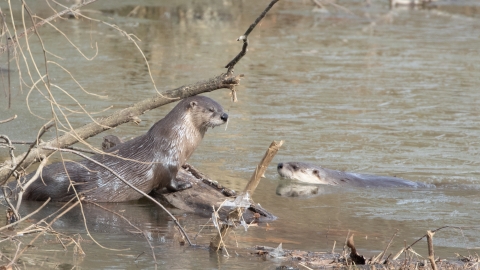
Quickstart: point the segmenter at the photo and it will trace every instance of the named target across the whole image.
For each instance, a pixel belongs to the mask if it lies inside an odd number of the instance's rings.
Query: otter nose
[[[227,113],[223,113],[220,117],[223,121],[227,121],[228,117],[228,114]]]
[[[277,168],[278,169],[282,169],[283,167],[283,163],[278,163]]]

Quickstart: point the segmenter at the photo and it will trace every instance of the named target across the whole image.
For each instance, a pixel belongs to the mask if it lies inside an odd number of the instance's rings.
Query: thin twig
[[[0,124],[6,123],[13,120],[17,118],[17,115],[14,115],[14,116],[4,120],[0,120]]]
[[[37,223],[33,224],[22,230],[22,231],[18,233],[20,234],[24,233],[23,234],[27,231],[38,226],[38,224],[45,223],[46,223],[46,220],[52,217],[61,211],[71,203],[78,198],[74,197],[67,202],[54,212],[38,221]]]
[[[18,186],[19,184],[20,190],[17,196],[17,205],[15,209],[18,212],[22,202],[23,196],[24,193],[31,184],[38,179],[48,159],[44,156],[39,158],[43,159],[42,160],[34,175],[22,186],[21,182],[17,181]],[[5,198],[7,198],[6,194],[5,193]]]
[[[246,54],[248,45],[248,36],[253,30],[256,26],[265,16],[275,3],[279,1],[280,0],[272,0],[268,6],[266,8],[255,21],[256,22],[252,23],[245,33],[236,40],[238,41],[242,40],[243,44],[241,52],[224,67],[228,69],[227,74],[233,73],[233,69],[234,67],[242,57]]]
[[[411,244],[409,246],[405,247],[405,251],[407,251],[409,249],[418,242],[424,238],[427,237],[427,234],[424,235],[417,240]],[[462,229],[461,227],[451,226],[445,226],[438,228],[434,230],[431,230],[432,233],[434,233],[440,230],[447,228],[455,228]]]
[[[9,44],[10,36],[8,36],[8,32],[6,32],[7,38],[6,46],[7,48],[7,65],[8,85],[8,109],[12,108],[11,107],[12,94],[11,91],[11,79],[10,60],[10,55]],[[2,27],[3,29],[7,29],[7,25],[6,22],[5,17],[2,11],[0,9],[0,15],[2,19]]]
[[[3,186],[2,185],[2,190],[4,195],[4,199],[8,206],[11,211],[13,212],[15,220],[19,220],[20,218],[20,216],[18,212],[15,207],[14,207],[12,203],[7,195],[6,189],[9,187]]]
[[[28,156],[29,154],[35,146],[39,144],[40,139],[50,127],[51,127],[55,124],[51,121],[49,121],[40,129],[35,141],[29,147],[29,148],[25,154],[20,161],[12,170],[3,180],[0,177],[0,185],[3,185],[23,163]],[[40,156],[42,155],[38,155],[36,156]]]
[[[0,47],[0,54],[4,53],[7,49],[9,47],[16,46],[18,42],[19,39],[22,38],[35,31],[35,29],[43,25],[48,22],[53,21],[70,12],[74,12],[79,9],[87,5],[97,1],[98,0],[88,0],[70,8],[66,9],[47,18],[35,24],[31,27],[29,28],[25,31],[11,38],[11,39],[7,44],[7,46],[4,46]]]
[[[93,151],[81,148],[70,146],[64,148],[67,149],[68,149],[80,152],[82,152],[90,154],[98,154],[98,153]]]
[[[41,206],[32,212],[18,220],[17,221],[0,228],[0,231],[2,231],[10,227],[14,226],[27,219],[38,212],[49,203],[51,199],[49,197]]]
[[[118,216],[127,222],[131,226],[137,230],[142,233],[142,234],[145,238],[152,251],[152,255],[154,259],[155,263],[155,265],[158,265],[155,254],[154,249],[151,242],[150,241],[144,231],[139,228],[132,223],[127,218],[122,215],[104,207],[94,202],[88,202],[104,210],[114,214]]]
[[[9,148],[9,153],[11,160],[11,167],[14,168],[18,165],[17,164],[15,156],[13,151],[15,148],[12,143],[8,136],[4,135],[0,135],[0,139],[6,140],[5,141],[5,145],[6,143],[7,148]]]
[[[43,234],[39,233],[31,240],[29,244],[24,247],[19,253],[20,254],[16,254],[12,260],[6,267],[8,269],[20,255],[24,253],[29,247],[33,246],[33,243]],[[74,203],[69,207],[57,216],[50,222],[48,223],[47,228],[49,227],[57,220],[72,209],[80,203],[80,201],[77,201]]]
[[[373,258],[371,263],[374,264],[378,261],[379,262],[381,262],[382,261],[384,256],[386,253],[386,252],[392,243],[394,238],[395,238],[398,232],[398,228],[397,230],[391,238],[389,242],[385,248],[382,253],[380,253],[377,257]]]

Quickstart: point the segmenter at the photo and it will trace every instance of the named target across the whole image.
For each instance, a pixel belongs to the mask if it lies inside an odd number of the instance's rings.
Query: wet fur
[[[286,163],[279,163],[277,166],[277,170],[280,176],[285,178],[292,179],[307,183],[344,186],[361,187],[410,187],[414,188],[425,187],[433,187],[433,185],[428,185],[423,183],[419,183],[395,177],[353,173],[333,170],[310,164],[301,162],[288,162]]]
[[[98,154],[91,157],[93,159],[114,170],[127,181],[146,193],[156,188],[167,187],[171,192],[191,187],[190,183],[176,181],[177,172],[192,154],[201,141],[208,128],[220,125],[226,122],[228,116],[223,110],[222,106],[210,98],[202,96],[194,96],[181,101],[162,119],[153,125],[146,134],[140,136],[110,148],[105,152],[113,154]],[[78,162],[62,162],[51,164],[43,170],[41,178],[36,180],[27,190],[23,198],[31,200],[45,200],[50,197],[55,201],[67,201],[75,195],[69,179],[74,181],[77,193],[84,193],[86,200],[101,202],[119,202],[139,199],[143,196],[132,189],[111,173],[102,167],[88,160],[83,160]],[[15,182],[11,188],[15,189]]]

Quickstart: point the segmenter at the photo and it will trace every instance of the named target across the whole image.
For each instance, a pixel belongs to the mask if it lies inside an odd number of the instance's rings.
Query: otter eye
[[[297,171],[299,168],[297,165],[292,165],[293,170]]]
[[[212,106],[209,110],[211,112],[215,112],[215,110]]]
[[[313,170],[313,174],[318,175],[319,174],[318,170]]]

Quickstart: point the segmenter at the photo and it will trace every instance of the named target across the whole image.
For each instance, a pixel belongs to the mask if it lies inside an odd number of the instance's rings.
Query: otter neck
[[[149,131],[149,135],[153,137],[155,141],[157,141],[165,146],[164,151],[172,160],[175,164],[183,165],[189,157],[193,154],[194,150],[198,145],[204,136],[204,135],[208,127],[197,127],[192,118],[191,113],[184,113],[179,117],[173,118],[168,115],[163,119],[156,123]]]

